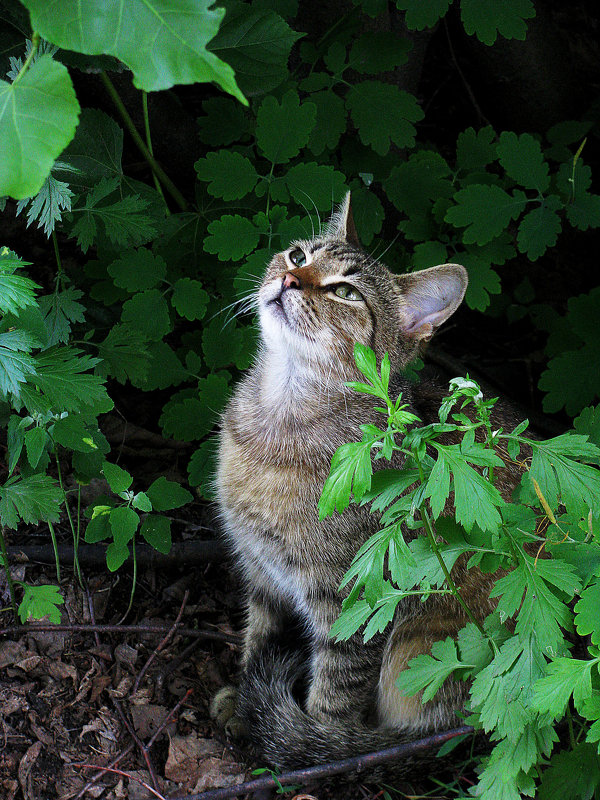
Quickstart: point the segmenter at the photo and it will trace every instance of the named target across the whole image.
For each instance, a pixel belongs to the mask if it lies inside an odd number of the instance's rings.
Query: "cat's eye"
[[[359,291],[351,285],[347,284],[341,284],[336,286],[334,290],[334,294],[339,297],[346,300],[355,301],[362,301],[363,297]]]
[[[300,267],[304,266],[306,263],[306,257],[304,252],[299,248],[294,248],[289,254],[289,259],[295,266]]]

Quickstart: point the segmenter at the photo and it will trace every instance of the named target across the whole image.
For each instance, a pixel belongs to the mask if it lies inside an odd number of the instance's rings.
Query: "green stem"
[[[101,72],[100,77],[106,90],[114,103],[119,113],[124,124],[131,136],[138,149],[149,165],[152,171],[182,211],[188,211],[188,205],[186,200],[152,155],[136,128],[130,115],[110,79],[105,72]]]
[[[74,545],[73,567],[74,571],[77,576],[78,581],[83,590],[83,581],[78,558],[76,527],[73,520],[68,503],[67,496],[64,487],[58,455],[54,452],[57,469],[58,480],[65,497],[65,508],[70,525],[75,546]]]
[[[55,294],[60,290],[60,285],[62,278],[62,274],[63,270],[62,266],[62,262],[59,249],[57,237],[54,229],[51,234],[53,243],[54,250],[57,266],[57,276],[55,284]]]
[[[132,585],[130,595],[129,603],[127,608],[121,619],[120,619],[118,624],[122,624],[127,617],[132,607],[136,588],[137,580],[137,561],[136,557],[135,534],[132,540],[132,550],[133,568]]]
[[[4,570],[9,591],[11,604],[15,618],[17,618],[18,612],[14,587],[9,567],[8,556],[4,535],[4,526],[0,526],[0,552],[2,556]]]
[[[143,114],[147,149],[154,158],[149,119],[148,102],[148,94],[146,91],[142,91],[142,98]],[[163,199],[165,199],[161,185],[154,171],[152,171],[152,177],[156,189]],[[166,212],[170,215],[168,207]]]
[[[14,80],[12,85],[15,86],[27,71],[38,49],[40,42],[40,34],[34,31],[31,38],[32,44],[31,50],[18,74]]]
[[[574,730],[572,717],[571,710],[569,706],[567,706],[566,711],[566,716],[568,728],[570,745],[573,751],[576,747],[576,740]]]
[[[61,578],[60,565],[58,554],[56,535],[52,524],[49,520],[48,525],[52,541],[53,548],[55,557],[55,562],[57,582],[60,585]]]

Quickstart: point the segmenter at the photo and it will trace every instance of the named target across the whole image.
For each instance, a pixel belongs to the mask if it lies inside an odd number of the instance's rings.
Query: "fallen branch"
[[[224,558],[224,549],[218,540],[175,543],[168,554],[164,554],[147,545],[136,544],[136,557],[139,567],[163,567],[197,564]],[[52,544],[42,545],[12,546],[7,548],[10,563],[29,561],[54,564],[55,554]],[[106,546],[101,544],[81,544],[78,549],[78,559],[81,566],[106,567]],[[73,545],[58,545],[57,550],[58,558],[61,563],[72,563],[74,555]]]
[[[359,772],[385,762],[394,760],[410,754],[438,746],[455,737],[473,732],[474,728],[470,726],[463,726],[456,729],[435,734],[419,740],[397,745],[393,747],[321,765],[295,770],[277,775],[275,779],[271,777],[263,777],[237,785],[215,789],[190,795],[178,795],[171,800],[224,800],[265,789],[279,788],[283,785],[298,784],[303,785],[316,780],[353,771]]]
[[[173,629],[175,625],[127,625],[81,624],[66,624],[62,625],[42,624],[31,623],[15,626],[0,628],[0,636],[17,635],[24,635],[34,632],[89,632],[126,634],[130,633],[163,635]],[[213,630],[189,628],[177,625],[174,631],[181,635],[218,641],[237,645],[241,645],[242,639],[240,635]]]

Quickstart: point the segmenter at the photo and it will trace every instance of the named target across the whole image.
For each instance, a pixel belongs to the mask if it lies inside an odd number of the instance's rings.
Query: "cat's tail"
[[[243,720],[247,735],[267,762],[281,770],[290,770],[335,761],[417,740],[427,735],[427,731],[420,732],[368,727],[355,723],[349,724],[333,719],[327,722],[312,718],[304,711],[293,696],[292,689],[299,672],[299,662],[292,657],[266,652],[249,666],[242,682],[238,698],[237,713]],[[435,759],[436,747],[429,753],[408,754],[393,770],[396,775],[406,776],[415,771],[417,763],[422,770],[424,761]]]

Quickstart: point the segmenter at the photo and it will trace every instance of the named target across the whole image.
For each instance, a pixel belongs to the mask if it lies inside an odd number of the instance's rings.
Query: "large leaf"
[[[212,0],[180,0],[176,3],[165,0],[129,0],[125,9],[122,0],[55,0],[50,4],[45,0],[25,0],[24,5],[30,10],[32,26],[47,40],[63,48],[87,54],[110,54],[125,63],[134,73],[134,86],[147,91],[158,91],[179,84],[215,81],[227,92],[246,102],[235,81],[233,69],[206,49],[206,44],[216,35],[225,12],[222,8],[211,9]]]
[[[56,159],[74,136],[80,110],[68,71],[64,65],[54,61],[48,54],[41,57],[25,72],[12,83],[0,81],[0,196],[7,195],[19,199],[33,196],[40,190]]]

